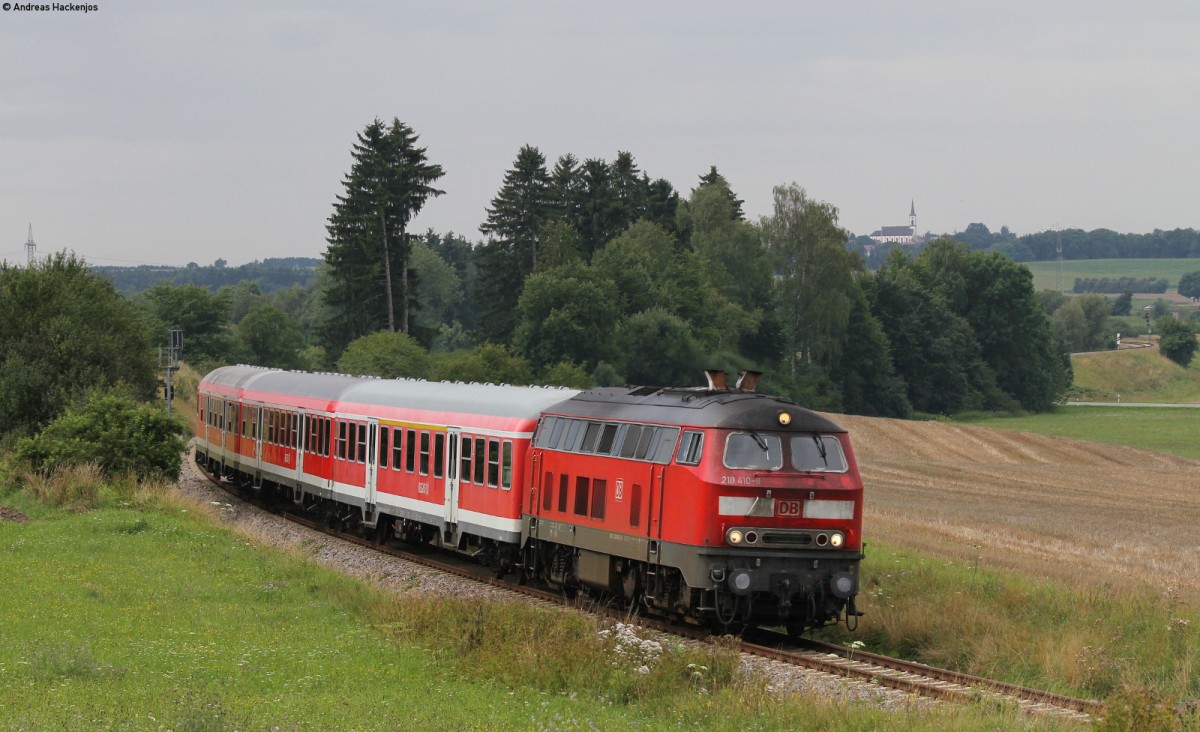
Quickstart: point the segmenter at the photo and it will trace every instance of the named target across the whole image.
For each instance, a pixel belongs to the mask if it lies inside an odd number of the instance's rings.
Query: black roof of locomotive
[[[828,433],[841,433],[847,431],[831,420],[786,398],[737,389],[650,387],[626,387],[598,388],[582,392],[547,411],[560,415],[642,422],[671,423],[689,426],[735,429],[776,430]],[[780,412],[789,412],[792,421],[784,427],[779,421]]]

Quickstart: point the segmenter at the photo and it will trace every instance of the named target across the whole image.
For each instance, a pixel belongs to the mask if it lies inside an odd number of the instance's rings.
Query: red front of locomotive
[[[858,567],[862,557],[863,486],[847,433],[828,419],[782,400],[747,400],[716,427],[684,431],[672,474],[664,484],[662,541],[665,561],[680,566],[689,586],[706,588],[699,603],[721,621],[787,625],[797,632],[858,614],[853,601],[858,590]]]
[[[586,585],[642,602],[656,612],[723,624],[787,625],[793,633],[857,615],[858,565],[862,558],[862,484],[846,432],[830,420],[785,399],[729,388],[691,389],[628,387],[590,390],[564,402],[541,420],[532,453],[535,479],[526,506],[531,551],[525,565],[551,583]]]

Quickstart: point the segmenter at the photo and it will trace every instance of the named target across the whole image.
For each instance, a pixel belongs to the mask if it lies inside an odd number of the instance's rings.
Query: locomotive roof
[[[551,411],[557,414],[631,421],[642,421],[734,429],[780,430],[779,414],[786,411],[792,419],[785,429],[792,431],[838,433],[847,431],[831,420],[786,398],[736,389],[635,387],[595,388],[578,394]]]
[[[430,382],[411,379],[394,379],[327,373],[313,373],[271,370],[258,367],[239,365],[218,368],[205,378],[206,382],[242,389],[294,396],[307,400],[393,407],[406,407],[438,412],[467,413],[501,417],[535,419],[546,409],[577,394],[578,390],[471,383]]]

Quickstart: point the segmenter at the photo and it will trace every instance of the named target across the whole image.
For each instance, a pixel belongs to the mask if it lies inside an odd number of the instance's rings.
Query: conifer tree
[[[553,212],[550,185],[550,177],[545,166],[545,156],[535,147],[526,144],[520,149],[512,167],[505,175],[503,185],[488,209],[486,222],[479,229],[489,237],[480,253],[480,288],[483,330],[489,338],[507,343],[516,325],[515,308],[524,282],[537,268],[539,230]]]
[[[445,193],[432,185],[445,174],[441,166],[427,162],[426,149],[417,146],[418,137],[411,128],[394,118],[388,126],[377,118],[360,133],[352,149],[353,165],[343,181],[344,194],[338,195],[327,226],[329,246],[324,256],[330,275],[324,297],[333,316],[326,324],[326,337],[338,352],[350,341],[373,331],[410,332],[410,308],[415,299],[408,271],[410,243],[406,227],[430,198]]]

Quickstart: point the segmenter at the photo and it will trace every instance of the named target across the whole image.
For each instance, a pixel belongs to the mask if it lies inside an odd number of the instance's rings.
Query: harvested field
[[[1130,583],[1177,587],[1179,592],[1200,599],[1200,460],[1111,445],[963,425],[831,415],[850,432],[866,487],[865,538],[960,560],[1098,587]]]

